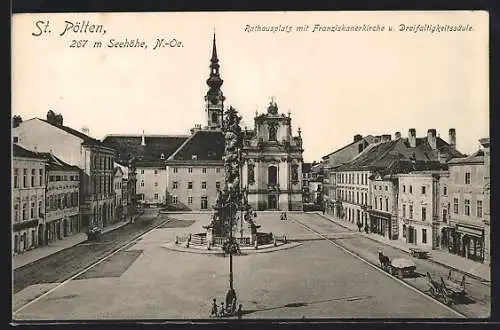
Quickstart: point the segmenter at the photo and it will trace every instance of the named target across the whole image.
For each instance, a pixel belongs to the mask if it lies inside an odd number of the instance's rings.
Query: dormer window
[[[191,156],[191,160],[197,160],[197,156],[198,155],[194,154]]]
[[[161,156],[161,160],[164,160],[165,158],[165,156],[162,152]]]

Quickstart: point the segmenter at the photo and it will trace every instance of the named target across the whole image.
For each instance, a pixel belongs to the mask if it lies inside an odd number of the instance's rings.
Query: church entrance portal
[[[276,195],[269,195],[268,198],[268,209],[275,210],[273,209],[278,209],[278,199]]]

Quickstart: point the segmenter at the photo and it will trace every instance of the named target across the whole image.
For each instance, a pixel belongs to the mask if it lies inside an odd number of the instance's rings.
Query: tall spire
[[[209,88],[207,95],[208,100],[213,104],[217,104],[218,100],[224,98],[220,89],[224,81],[220,78],[219,67],[220,69],[219,60],[217,55],[216,42],[216,37],[214,31],[213,39],[213,43],[212,56],[210,62],[211,62],[210,66],[210,75],[207,80],[207,84]]]
[[[216,43],[216,39],[215,32],[214,30],[213,41],[213,46],[211,62],[214,63],[214,62],[218,62],[217,54]]]

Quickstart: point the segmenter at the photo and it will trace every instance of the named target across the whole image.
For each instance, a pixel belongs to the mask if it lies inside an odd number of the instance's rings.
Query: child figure
[[[211,313],[211,315],[212,317],[216,317],[218,312],[217,303],[216,305],[216,300],[214,297],[213,302]]]

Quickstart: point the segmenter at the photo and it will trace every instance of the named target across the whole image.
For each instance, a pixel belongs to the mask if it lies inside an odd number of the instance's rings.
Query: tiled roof
[[[80,169],[79,167],[68,164],[59,158],[52,154],[47,152],[38,152],[39,155],[47,160],[47,169],[49,170],[58,171],[63,170],[79,171]]]
[[[38,153],[31,151],[20,146],[16,144],[13,144],[13,157],[27,158],[31,158],[45,160],[45,158],[43,157]]]
[[[188,136],[150,135],[145,135],[145,146],[141,145],[142,139],[141,135],[108,135],[103,140],[103,144],[116,150],[117,154],[117,162],[123,164],[127,164],[129,159],[136,158],[137,166],[142,165],[149,165],[152,161],[154,167],[163,162],[160,155],[164,154],[164,161],[181,146],[188,138]]]
[[[463,157],[463,154],[457,151],[440,138],[436,136],[436,150],[432,150],[428,143],[426,138],[416,138],[416,148],[411,148],[407,139],[401,139],[369,145],[364,151],[359,154],[349,162],[339,167],[337,171],[358,170],[376,170],[385,173],[402,173],[413,170],[424,170],[439,169],[443,167],[439,160],[439,154],[445,155],[447,160],[458,157]]]
[[[224,152],[225,144],[224,134],[220,131],[200,130],[192,135],[175,153],[170,156],[169,160],[176,160],[191,161],[193,155],[196,155],[196,160],[203,161],[221,161]]]
[[[354,144],[360,143],[362,141],[366,141],[371,142],[371,140],[373,137],[372,135],[368,135],[364,137],[362,137],[362,139],[358,141],[354,141],[332,152],[322,157],[323,159],[327,158],[332,155]]]
[[[478,151],[471,155],[467,157],[456,158],[449,161],[448,164],[462,164],[479,163],[483,163],[484,161],[484,151],[482,150],[478,150]]]
[[[42,119],[41,120],[68,133],[77,137],[83,140],[83,143],[89,145],[101,145],[101,141],[100,141],[89,136],[81,132],[69,127],[61,125],[57,125],[46,120]]]

